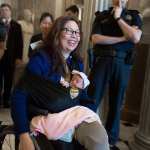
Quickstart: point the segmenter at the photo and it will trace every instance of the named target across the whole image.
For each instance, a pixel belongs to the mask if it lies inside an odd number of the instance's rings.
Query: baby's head
[[[70,86],[74,88],[76,88],[83,89],[87,87],[90,83],[86,75],[82,72],[76,71],[78,70],[73,70],[72,73],[72,78],[70,82]]]

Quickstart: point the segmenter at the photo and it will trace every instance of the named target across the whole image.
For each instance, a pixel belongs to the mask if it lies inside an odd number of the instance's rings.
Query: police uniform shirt
[[[93,22],[92,34],[99,34],[109,36],[119,37],[123,36],[123,33],[119,26],[117,22],[114,18],[112,13],[112,9],[114,8],[110,8],[109,10],[101,12],[95,19],[94,24]],[[142,21],[141,19],[138,11],[136,10],[130,10],[124,9],[121,15],[121,18],[127,23],[132,26],[137,26],[140,30],[142,25]],[[110,47],[110,46],[116,50],[116,51],[120,51],[125,52],[128,50],[133,48],[135,44],[133,42],[129,41],[124,41],[126,42],[122,42],[115,44],[109,45],[105,45],[97,44],[94,46],[94,50],[97,50],[104,47]]]

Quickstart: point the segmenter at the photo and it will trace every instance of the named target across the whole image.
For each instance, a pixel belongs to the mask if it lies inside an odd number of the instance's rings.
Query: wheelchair
[[[59,140],[53,141],[54,140],[49,140],[42,134],[37,135],[39,136],[35,136],[32,132],[30,135],[35,147],[35,150],[85,150],[84,147],[79,144],[75,139],[70,143]],[[4,125],[0,124],[0,150],[18,150],[19,140],[15,135],[14,125]],[[30,110],[32,110],[32,114],[37,115],[47,115],[48,113],[48,111],[41,109],[40,109],[36,107],[32,106],[31,105]],[[10,135],[14,137],[10,139],[6,137]],[[7,148],[4,147],[8,146],[7,147]]]
[[[7,150],[5,149],[10,150],[17,150],[16,146],[17,148],[17,142],[15,136],[14,136],[15,134],[13,125],[2,125],[1,121],[0,123],[0,150]]]
[[[69,143],[58,140],[56,141],[51,141],[47,139],[46,138],[44,135],[40,134],[36,137],[35,136],[31,134],[31,138],[34,144],[35,148],[35,150],[86,150],[75,140],[73,140],[72,143]],[[14,128],[13,125],[1,125],[0,128],[0,150],[18,150],[18,147],[19,141],[15,136]],[[6,137],[10,135],[14,138]]]

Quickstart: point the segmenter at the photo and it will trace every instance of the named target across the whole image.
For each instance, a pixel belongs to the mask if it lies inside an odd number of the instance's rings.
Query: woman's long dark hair
[[[60,41],[60,37],[62,30],[67,22],[70,21],[75,21],[77,24],[80,30],[79,23],[74,17],[68,16],[63,16],[57,19],[56,20],[53,25],[49,34],[48,35],[46,40],[45,41],[45,49],[48,54],[49,54],[51,59],[52,59],[53,63],[53,70],[63,75],[65,74],[64,69],[62,64],[64,64],[64,59],[63,59],[61,51],[62,51],[62,47]],[[72,56],[77,59],[80,60],[82,60],[80,53],[81,49],[80,50],[81,46],[81,39],[80,37],[80,41],[76,49],[72,52]]]

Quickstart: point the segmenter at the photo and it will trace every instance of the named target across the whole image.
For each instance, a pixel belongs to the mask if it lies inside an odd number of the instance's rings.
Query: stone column
[[[75,1],[73,0],[65,0],[65,8],[67,8],[71,5],[75,4]]]
[[[87,0],[84,2],[83,13],[82,25],[83,41],[82,49],[84,56],[84,60],[85,68],[86,72],[88,67],[87,66],[88,63],[87,60],[87,50],[89,47],[89,42],[91,31],[92,24],[93,22],[95,9],[96,1],[94,0]]]
[[[63,15],[64,15],[65,5],[65,1],[63,0],[55,0],[55,6],[54,13],[54,17],[57,18]]]
[[[142,102],[141,106],[140,119],[139,126],[138,130],[135,135],[134,142],[130,145],[132,150],[149,150],[150,148],[150,114],[150,44],[149,46],[150,41],[150,32],[149,27],[150,23],[150,18],[145,18],[144,21],[143,37],[141,43],[147,44],[149,47],[149,51],[148,54],[146,70],[145,74],[145,78],[143,92]]]
[[[149,50],[149,54],[147,62],[147,68],[145,80],[143,95],[143,99],[142,103],[140,119],[139,128],[136,134],[135,133],[135,138],[133,143],[131,145],[131,149],[134,150],[149,150],[150,148],[150,115],[149,117],[150,111],[150,93],[149,95],[150,87],[150,67],[149,69],[150,63],[150,47]]]

